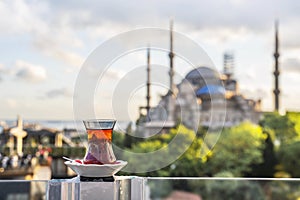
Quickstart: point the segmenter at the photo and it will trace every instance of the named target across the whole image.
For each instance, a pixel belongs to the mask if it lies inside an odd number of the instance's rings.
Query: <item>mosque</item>
[[[256,100],[247,98],[239,92],[237,80],[234,77],[234,58],[233,54],[227,53],[224,54],[224,68],[222,74],[208,66],[200,66],[191,70],[179,84],[173,84],[173,43],[172,27],[171,26],[170,37],[170,51],[169,55],[170,61],[170,71],[169,75],[170,81],[170,89],[166,95],[164,95],[156,106],[150,108],[150,87],[151,85],[149,77],[150,69],[150,49],[148,49],[147,86],[147,106],[142,108],[146,109],[146,116],[139,126],[142,131],[144,136],[149,136],[158,132],[162,133],[166,132],[180,122],[189,128],[198,129],[198,126],[208,127],[212,129],[235,126],[245,121],[249,121],[253,123],[258,123],[262,116],[261,103],[260,99]]]
[[[247,98],[238,91],[238,82],[233,77],[231,72],[224,70],[224,73],[220,74],[212,68],[201,66],[189,72],[181,82],[174,88],[174,92],[169,92],[164,96],[161,99],[157,106],[150,109],[148,115],[148,119],[144,124],[144,129],[146,136],[157,131],[166,132],[175,125],[179,121],[189,128],[198,128],[199,125],[212,128],[229,127],[240,124],[241,122],[248,121],[254,123],[258,123],[262,115],[261,106],[261,100],[255,100]],[[225,53],[224,57],[232,56]]]

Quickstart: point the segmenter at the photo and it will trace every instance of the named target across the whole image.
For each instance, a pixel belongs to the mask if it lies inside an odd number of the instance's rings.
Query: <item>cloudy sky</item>
[[[181,1],[177,0],[129,1],[70,1],[4,0],[0,2],[0,96],[0,119],[14,119],[18,113],[27,119],[73,119],[73,92],[77,76],[83,63],[93,50],[105,41],[118,34],[135,29],[148,27],[169,28],[169,18],[174,19],[174,30],[183,34],[195,41],[205,50],[214,63],[217,69],[221,70],[223,63],[223,53],[227,51],[233,52],[235,57],[235,77],[239,82],[240,91],[247,97],[257,99],[262,98],[263,110],[272,110],[274,106],[272,93],[274,64],[273,56],[274,50],[274,20],[279,19],[280,55],[280,68],[281,106],[282,110],[300,110],[300,92],[299,88],[300,78],[300,1],[286,0],[222,0],[216,1],[194,0]],[[109,79],[117,81],[131,69],[132,63],[140,65],[146,62],[145,52],[140,52],[133,56],[129,56],[118,61],[122,68],[118,70],[111,70]],[[167,53],[154,53],[152,63],[160,65],[168,65]],[[141,91],[131,103],[132,110],[138,109],[145,100]],[[175,69],[182,73],[187,73],[190,69],[186,66],[180,64],[180,60],[175,58]],[[155,92],[152,104],[158,99],[159,87]],[[126,116],[119,115],[116,119],[123,120],[128,120]],[[130,118],[134,120],[137,111],[132,111]],[[105,115],[106,110],[96,112]]]

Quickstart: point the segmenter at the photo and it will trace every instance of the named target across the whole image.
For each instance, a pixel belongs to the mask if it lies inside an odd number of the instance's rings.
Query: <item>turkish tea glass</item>
[[[111,164],[116,162],[116,158],[113,151],[112,146],[112,139],[113,129],[116,122],[116,120],[108,119],[94,119],[90,120],[84,120],[83,122],[85,126],[87,132],[88,138],[88,146],[86,154],[83,160],[85,164]]]

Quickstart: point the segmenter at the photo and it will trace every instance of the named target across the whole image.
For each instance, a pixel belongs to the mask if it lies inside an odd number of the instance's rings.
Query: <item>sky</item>
[[[202,47],[211,59],[218,70],[222,70],[224,52],[233,52],[235,59],[234,77],[238,80],[240,92],[247,98],[262,99],[262,107],[264,111],[273,110],[274,106],[273,100],[274,42],[274,26],[275,20],[279,20],[280,60],[280,87],[281,91],[280,102],[281,111],[300,111],[300,92],[299,88],[300,78],[300,2],[291,0],[221,0],[217,1],[195,0],[181,1],[177,0],[129,1],[120,0],[114,1],[75,1],[67,0],[63,1],[13,0],[1,0],[0,6],[0,119],[15,119],[18,114],[27,119],[50,119],[64,120],[73,119],[73,95],[77,77],[84,62],[97,47],[114,36],[129,31],[141,28],[152,27],[168,29],[170,19],[174,20],[174,30],[188,37]],[[135,66],[144,66],[146,62],[146,51],[139,51],[122,57],[113,63],[107,78],[112,82],[118,83]],[[133,94],[127,109],[129,116],[118,111],[117,120],[134,120],[137,116],[139,106],[145,106],[145,90],[141,87]],[[152,51],[151,62],[155,65],[168,66],[167,52]],[[175,58],[175,70],[183,77],[191,68],[179,58]],[[165,92],[165,88],[154,85],[152,107],[159,101],[159,95]],[[109,115],[109,107],[95,111],[100,117]],[[180,77],[176,78],[175,83],[180,83]],[[112,101],[122,101],[121,97]],[[98,88],[102,86],[100,82]]]

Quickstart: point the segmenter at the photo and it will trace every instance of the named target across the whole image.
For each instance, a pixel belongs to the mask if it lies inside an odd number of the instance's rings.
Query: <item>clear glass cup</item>
[[[112,139],[113,129],[116,122],[116,120],[110,119],[93,119],[91,120],[84,120],[83,122],[85,126],[88,136],[88,146],[86,154],[83,161],[86,164],[111,164],[116,162],[116,158],[113,151],[112,146]]]

